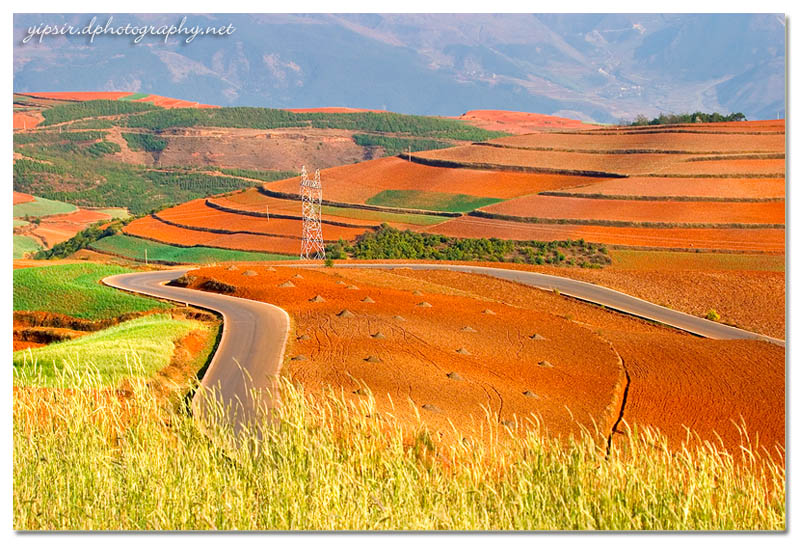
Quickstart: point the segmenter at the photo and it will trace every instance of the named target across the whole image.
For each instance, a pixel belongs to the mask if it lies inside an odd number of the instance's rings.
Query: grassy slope
[[[147,376],[169,364],[174,350],[174,342],[192,330],[207,326],[196,321],[174,319],[167,315],[152,315],[128,321],[93,334],[35,349],[21,350],[13,354],[16,381],[24,384],[27,371],[22,373],[22,368],[40,368],[45,386],[78,386],[82,382],[70,373],[77,372],[79,376],[87,371],[98,373],[100,384],[116,385],[121,378],[129,376]],[[66,372],[65,383],[58,377]]]
[[[200,246],[187,248],[178,247],[138,238],[122,234],[101,239],[91,244],[89,248],[104,252],[109,253],[136,260],[144,261],[146,248],[148,260],[178,263],[205,263],[221,261],[252,261],[285,260],[297,259],[296,257],[276,254],[220,249]]]
[[[13,259],[19,259],[25,256],[25,254],[35,252],[41,249],[41,245],[35,240],[29,237],[21,235],[13,235]]]
[[[483,197],[477,197],[469,195],[433,192],[418,190],[385,190],[366,200],[367,204],[382,206],[429,210],[455,212],[466,212],[502,201],[502,199]]]
[[[51,215],[68,213],[77,210],[77,207],[71,204],[39,197],[35,197],[34,201],[18,204],[13,206],[13,217],[39,217]]]
[[[375,418],[374,402],[337,399],[310,400],[285,384],[279,409],[264,421],[261,439],[239,441],[240,449],[221,448],[226,435],[210,442],[189,414],[173,406],[164,409],[148,388],[135,388],[132,398],[109,404],[90,391],[18,389],[14,392],[13,427],[13,525],[16,530],[430,530],[748,530],[785,528],[785,471],[776,465],[767,466],[767,476],[759,476],[759,464],[735,466],[729,458],[706,447],[673,453],[658,436],[629,433],[617,437],[610,457],[592,436],[561,443],[501,426],[493,414],[484,423],[496,439],[486,446],[480,441],[458,442],[451,448],[436,441],[437,435],[420,425],[403,433],[392,418]]]
[[[14,294],[13,309],[24,311],[48,311],[88,319],[101,319],[110,318],[126,313],[169,308],[168,304],[151,299],[132,295],[100,284],[100,278],[114,274],[120,274],[132,271],[123,267],[88,263],[18,269],[14,271]]]

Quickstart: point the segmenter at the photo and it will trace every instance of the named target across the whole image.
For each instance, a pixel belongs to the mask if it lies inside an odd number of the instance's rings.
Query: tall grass
[[[742,463],[708,446],[670,453],[662,437],[652,431],[632,432],[617,441],[618,448],[607,458],[602,444],[590,432],[564,444],[529,431],[523,434],[495,424],[487,428],[491,437],[485,441],[458,440],[444,445],[420,422],[410,428],[375,410],[374,400],[368,397],[356,403],[333,394],[313,398],[285,381],[280,386],[281,406],[255,430],[233,441],[231,433],[220,427],[209,437],[203,434],[184,403],[165,404],[154,396],[143,381],[132,380],[127,395],[101,395],[89,381],[84,389],[37,388],[35,374],[14,392],[14,478],[13,513],[15,529],[266,529],[289,530],[393,529],[534,530],[573,529],[667,529],[682,530],[783,529],[785,525],[785,476],[782,463],[748,456]],[[64,381],[74,383],[67,370]]]

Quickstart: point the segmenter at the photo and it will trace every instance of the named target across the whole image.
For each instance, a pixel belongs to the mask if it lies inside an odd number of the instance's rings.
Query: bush
[[[712,308],[707,313],[705,317],[707,319],[711,321],[717,322],[722,318],[716,310]]]

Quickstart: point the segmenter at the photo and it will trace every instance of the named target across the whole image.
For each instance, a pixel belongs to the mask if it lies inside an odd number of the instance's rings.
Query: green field
[[[52,200],[39,197],[35,197],[34,201],[27,202],[18,204],[13,206],[13,217],[17,218],[32,217],[41,217],[51,215],[70,213],[78,209],[77,207],[71,204],[59,201]]]
[[[173,343],[193,330],[209,326],[193,320],[174,319],[168,315],[150,315],[124,322],[101,331],[78,338],[33,349],[25,349],[14,353],[13,360],[16,383],[25,385],[25,378],[32,369],[40,369],[43,382],[36,385],[73,387],[81,385],[80,376],[88,372],[97,373],[99,383],[103,385],[115,385],[122,377],[147,376],[169,364],[174,350]]]
[[[13,226],[14,228],[19,227],[21,227],[29,224],[29,222],[24,220],[14,219],[13,220]]]
[[[13,311],[47,311],[91,320],[112,318],[125,313],[170,308],[168,304],[152,299],[133,295],[101,284],[100,280],[106,276],[134,271],[122,267],[89,263],[82,263],[17,269],[13,271],[14,289]]]
[[[29,237],[21,235],[13,235],[13,259],[22,259],[26,254],[36,252],[42,248],[40,244],[35,240]]]
[[[480,197],[462,194],[431,192],[419,190],[385,190],[366,200],[367,204],[390,207],[440,211],[455,212],[467,212],[502,201],[503,199]]]
[[[323,215],[328,215],[340,217],[358,219],[426,226],[438,224],[450,219],[446,217],[421,214],[405,214],[339,207],[335,206],[323,205],[322,208]]]
[[[148,93],[133,93],[133,94],[123,97],[122,97],[117,100],[124,101],[134,101],[146,98],[150,96]]]
[[[225,261],[265,261],[298,259],[297,257],[277,254],[244,251],[213,248],[201,246],[186,248],[164,244],[122,234],[103,238],[93,243],[89,247],[96,250],[135,260],[145,261],[145,250],[147,250],[147,260],[175,263],[207,263]]]

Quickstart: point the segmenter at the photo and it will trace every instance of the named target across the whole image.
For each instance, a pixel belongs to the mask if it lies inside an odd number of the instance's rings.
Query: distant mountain
[[[216,25],[232,23],[237,30],[229,37],[198,37],[190,44],[147,37],[137,46],[130,37],[99,36],[92,45],[83,37],[47,37],[41,42],[21,43],[29,26],[68,22],[81,29],[92,16],[85,14],[54,15],[16,14],[14,18],[14,91],[117,91],[156,93],[210,104],[291,107],[345,106],[432,115],[459,115],[468,110],[495,109],[535,112],[599,122],[613,122],[621,118],[698,110],[723,112],[742,111],[752,120],[785,115],[785,19],[783,15],[579,14],[509,15],[356,14],[352,15],[191,15],[187,24]],[[114,24],[177,24],[181,15],[115,15]],[[103,25],[108,15],[96,16]]]

